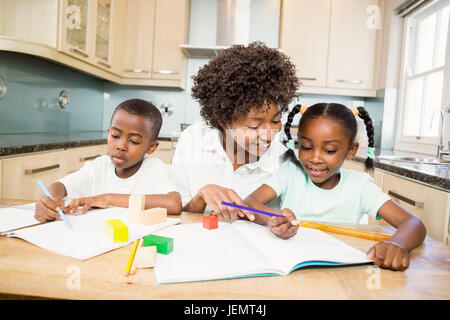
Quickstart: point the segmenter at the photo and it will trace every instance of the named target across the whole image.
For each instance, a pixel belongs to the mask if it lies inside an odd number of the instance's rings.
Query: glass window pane
[[[414,73],[417,74],[429,70],[433,67],[433,59],[434,45],[437,13],[433,13],[433,14],[418,22],[417,27],[416,39],[415,54]]]
[[[87,0],[68,0],[67,11],[67,16],[66,27],[67,29],[66,42],[76,48],[86,51],[87,35],[87,17],[88,13]]]
[[[421,77],[406,81],[406,89],[404,105],[404,117],[403,134],[407,136],[420,136],[420,125],[421,111],[422,99],[423,81],[423,77]]]
[[[449,26],[450,4],[449,4],[441,10],[440,15],[440,23],[438,41],[437,45],[436,60],[435,67],[439,67],[443,65],[444,65],[445,61],[446,45]]]
[[[443,81],[443,71],[431,73],[427,78],[424,93],[424,100],[423,107],[424,105],[422,125],[423,125],[423,129],[422,136],[431,137],[439,137],[440,116],[439,111],[441,108],[442,97]]]

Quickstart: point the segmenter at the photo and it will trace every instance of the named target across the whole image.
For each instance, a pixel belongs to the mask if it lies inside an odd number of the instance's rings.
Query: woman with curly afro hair
[[[173,178],[182,196],[184,211],[203,212],[208,209],[221,218],[232,219],[247,218],[254,221],[254,217],[251,213],[221,205],[222,201],[245,205],[242,199],[259,187],[266,178],[273,174],[284,160],[282,156],[287,150],[280,141],[278,132],[282,129],[281,114],[287,110],[289,103],[293,101],[300,86],[295,66],[286,55],[276,49],[268,48],[263,42],[253,42],[247,46],[235,45],[221,52],[218,56],[202,67],[193,78],[192,96],[200,105],[200,114],[204,120],[190,125],[180,136],[172,162]],[[277,207],[277,200],[268,206]]]

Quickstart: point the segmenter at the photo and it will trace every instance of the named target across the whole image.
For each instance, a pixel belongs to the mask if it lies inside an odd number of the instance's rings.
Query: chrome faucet
[[[439,131],[440,129],[439,143],[436,157],[441,160],[443,155],[450,155],[450,141],[448,141],[448,147],[446,150],[444,149],[443,140],[444,119],[444,114],[442,110],[438,109],[433,113],[431,120],[432,123],[434,117],[434,113],[439,110],[440,116],[440,120],[441,118],[440,124]],[[446,113],[450,113],[450,107],[449,105],[446,109]]]

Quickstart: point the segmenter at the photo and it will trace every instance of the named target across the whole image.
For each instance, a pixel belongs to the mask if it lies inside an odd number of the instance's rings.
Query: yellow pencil
[[[130,254],[125,270],[125,275],[128,275],[130,272],[131,267],[134,259],[137,248],[139,241],[139,239],[136,239],[134,243],[131,251]]]
[[[389,235],[371,232],[357,230],[329,225],[314,222],[306,221],[300,221],[298,226],[309,228],[317,229],[322,231],[331,232],[352,236],[371,240],[378,241],[383,241],[388,239],[392,236]]]

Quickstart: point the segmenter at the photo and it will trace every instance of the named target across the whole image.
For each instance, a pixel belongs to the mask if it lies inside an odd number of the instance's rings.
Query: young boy
[[[57,212],[58,208],[67,214],[75,213],[79,206],[83,207],[78,214],[82,214],[92,207],[101,208],[112,206],[128,207],[129,194],[145,194],[145,208],[162,207],[167,208],[169,214],[179,214],[181,210],[181,198],[176,187],[170,178],[170,169],[159,159],[150,157],[144,158],[146,154],[151,155],[158,146],[157,138],[162,124],[162,118],[158,109],[149,102],[138,99],[130,99],[119,104],[113,114],[108,132],[108,154],[86,163],[80,170],[60,179],[48,188],[54,199],[42,195],[36,205],[35,218],[40,221],[60,219]],[[66,196],[73,201],[66,207],[63,200]]]

